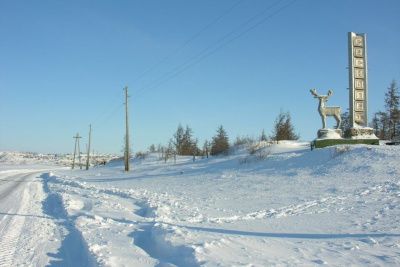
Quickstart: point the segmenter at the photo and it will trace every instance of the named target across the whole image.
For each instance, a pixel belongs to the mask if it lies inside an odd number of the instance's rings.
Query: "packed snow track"
[[[28,205],[31,199],[30,194],[35,186],[31,184],[34,183],[38,173],[37,171],[27,170],[17,170],[0,173],[1,176],[0,181],[0,256],[0,266],[12,266],[13,264],[14,255],[17,251],[19,241],[24,237],[23,229],[28,211]]]
[[[67,217],[63,218],[60,214],[63,208],[62,203],[55,198],[53,194],[46,193],[46,182],[43,172],[53,169],[60,169],[53,167],[42,169],[38,166],[33,166],[33,169],[9,169],[0,171],[0,266],[88,266],[92,265],[90,256],[85,251],[85,246],[79,233],[74,232],[74,228],[68,222]]]

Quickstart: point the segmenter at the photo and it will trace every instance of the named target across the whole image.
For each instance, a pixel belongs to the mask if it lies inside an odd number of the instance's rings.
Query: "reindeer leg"
[[[337,123],[336,129],[339,129],[341,125],[341,117],[339,116],[335,116]]]
[[[326,127],[326,116],[321,116],[322,120],[323,129],[327,128]]]

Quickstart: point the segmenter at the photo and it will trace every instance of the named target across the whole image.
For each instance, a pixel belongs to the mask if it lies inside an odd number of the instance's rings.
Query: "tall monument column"
[[[349,74],[349,104],[350,126],[350,132],[347,134],[353,139],[377,139],[372,128],[368,127],[368,81],[367,62],[366,33],[360,33],[348,32]]]
[[[348,35],[349,61],[349,99],[350,123],[352,128],[363,127],[368,127],[368,104],[367,100],[368,94],[367,58],[366,41],[366,34],[360,34],[349,32]]]

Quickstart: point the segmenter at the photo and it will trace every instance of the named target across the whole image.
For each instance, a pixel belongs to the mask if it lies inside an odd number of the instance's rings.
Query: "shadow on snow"
[[[198,227],[193,226],[173,225],[175,226],[182,227],[191,230],[206,232],[223,234],[234,235],[250,236],[265,237],[277,238],[300,239],[332,239],[355,238],[364,238],[373,237],[377,238],[382,237],[400,237],[400,234],[386,233],[355,233],[333,234],[335,233],[330,234],[308,233],[279,233],[253,232],[237,230],[223,229],[218,228]]]
[[[200,266],[196,259],[194,255],[194,249],[190,247],[183,245],[174,246],[170,241],[166,240],[165,235],[166,233],[154,226],[154,223],[150,223],[148,224],[143,224],[140,230],[132,233],[130,235],[133,239],[135,245],[141,248],[151,257],[155,259],[159,262],[155,267],[172,266],[180,266],[195,267]]]
[[[47,253],[52,258],[48,266],[95,266],[94,262],[91,256],[86,243],[83,238],[81,233],[76,228],[73,220],[69,219],[66,211],[63,205],[61,196],[58,194],[50,191],[48,184],[51,177],[47,172],[40,177],[43,179],[43,188],[48,197],[42,203],[43,212],[54,220],[54,221],[60,229],[65,229],[67,233],[63,240],[57,253]]]

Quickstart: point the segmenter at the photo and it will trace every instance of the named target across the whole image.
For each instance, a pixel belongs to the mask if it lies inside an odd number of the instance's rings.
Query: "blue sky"
[[[190,126],[201,143],[215,134],[217,127],[221,124],[225,127],[231,139],[241,135],[258,136],[263,128],[270,134],[275,118],[281,110],[290,112],[296,129],[304,141],[313,139],[321,125],[316,102],[308,90],[316,87],[321,94],[331,88],[335,91],[328,104],[348,108],[347,31],[367,33],[369,76],[369,114],[382,109],[385,90],[393,79],[400,81],[400,0],[355,0],[351,1],[289,0],[231,0],[109,1],[61,1],[57,0],[27,1],[0,0],[0,150],[12,150],[46,152],[72,152],[74,143],[72,136],[78,131],[83,136],[81,148],[87,141],[88,124],[93,123],[93,146],[95,151],[120,153],[122,147],[124,131],[123,87],[128,85],[130,92],[130,125],[132,145],[135,151],[146,149],[150,144],[167,143],[179,123]],[[329,119],[328,125],[334,125],[333,119]]]

